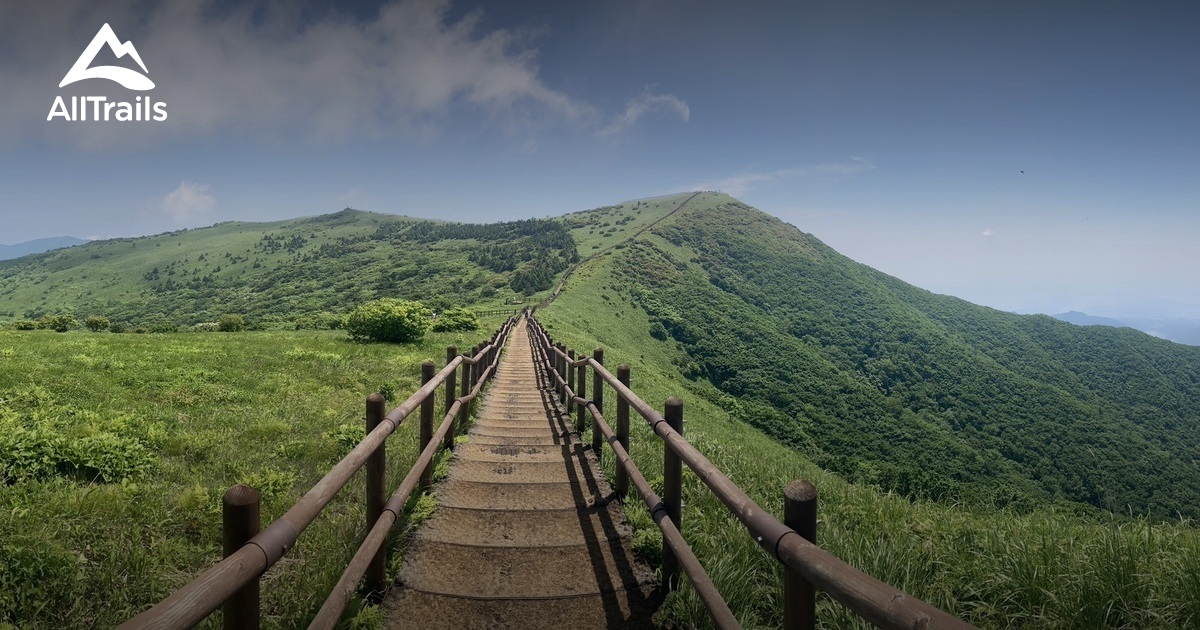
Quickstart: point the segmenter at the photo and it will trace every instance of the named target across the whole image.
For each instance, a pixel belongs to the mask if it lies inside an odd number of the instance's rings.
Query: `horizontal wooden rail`
[[[476,311],[476,314],[481,317],[494,316],[499,315],[512,316],[519,312],[520,309],[512,308],[496,308],[494,309],[488,309]]]
[[[531,316],[527,321],[546,357],[547,363],[561,387],[569,385],[557,371],[563,366],[587,363],[627,404],[641,415],[655,434],[663,440],[664,446],[680,458],[742,523],[756,542],[785,566],[797,572],[857,614],[878,627],[899,629],[974,628],[969,624],[849,565],[808,541],[762,508],[668,423],[666,418],[615,377],[599,362],[591,358],[575,360],[555,344],[536,318]]]
[[[322,510],[413,411],[423,404],[460,365],[487,362],[490,366],[478,376],[470,395],[456,401],[456,405],[466,404],[477,395],[498,361],[500,349],[516,321],[516,317],[508,319],[487,344],[482,346],[473,356],[457,356],[401,404],[386,415],[373,430],[325,475],[288,511],[234,552],[152,607],[119,626],[124,629],[159,628],[165,629],[195,626],[245,586],[252,583],[273,566],[295,545],[300,534],[312,523]],[[403,509],[403,500],[396,507],[390,500],[384,511],[394,517]],[[423,452],[417,463],[432,461]],[[423,470],[422,466],[414,466],[414,470]]]

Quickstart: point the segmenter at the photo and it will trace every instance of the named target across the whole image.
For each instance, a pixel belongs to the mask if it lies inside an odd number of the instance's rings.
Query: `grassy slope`
[[[1109,627],[1189,626],[1200,619],[1200,538],[1189,524],[1152,523],[1146,520],[1114,517],[1081,517],[1072,512],[1042,509],[1017,515],[1006,510],[907,500],[870,485],[853,485],[817,466],[801,452],[783,445],[730,415],[736,403],[703,380],[689,380],[674,366],[691,362],[674,341],[661,341],[650,336],[651,321],[644,310],[631,301],[627,285],[612,275],[632,250],[618,248],[581,267],[572,277],[565,292],[539,315],[555,336],[580,350],[603,345],[607,364],[630,363],[635,390],[652,404],[661,405],[667,396],[677,393],[685,398],[686,433],[694,444],[766,508],[780,514],[782,489],[791,479],[808,478],[821,489],[821,545],[859,568],[984,627]],[[685,475],[684,531],[744,626],[771,627],[780,624],[780,578],[778,570],[692,474]],[[635,423],[632,454],[651,481],[661,485],[661,448],[645,426]],[[693,592],[686,590],[667,603],[673,619],[685,626],[705,626],[707,617]],[[845,610],[823,597],[820,612],[823,622],[842,627],[858,624]],[[656,531],[641,505],[631,501],[628,509],[642,539],[653,539]],[[658,246],[682,256],[684,251],[658,238]],[[653,555],[653,543],[638,546]]]
[[[343,333],[313,331],[143,335],[33,332],[0,332],[0,426],[42,427],[74,440],[104,432],[136,440],[157,455],[158,465],[149,477],[123,484],[87,484],[56,478],[0,486],[0,619],[23,627],[111,627],[167,595],[220,557],[220,495],[231,485],[243,481],[264,491],[263,523],[276,519],[349,449],[337,440],[338,433],[359,431],[365,395],[388,385],[400,401],[419,386],[419,362],[431,358],[441,365],[447,344],[469,347],[486,336],[484,332],[431,334],[418,346],[352,343]],[[354,551],[349,543],[361,532],[363,482],[357,476],[301,538],[298,546],[264,579],[263,611],[267,627],[300,627],[314,614]],[[405,424],[389,442],[389,471],[394,488],[416,455],[417,426]]]
[[[557,219],[569,228],[582,258],[587,257],[608,249],[633,237],[676,210],[683,201],[691,197],[693,193],[682,193],[639,200],[568,214]]]
[[[438,308],[453,304],[502,305],[504,298],[518,295],[507,286],[511,273],[498,273],[469,261],[466,254],[480,243],[467,238],[425,242],[372,238],[378,229],[410,226],[425,220],[348,210],[333,214],[271,223],[226,223],[207,228],[144,237],[106,240],[0,263],[0,319],[34,318],[44,313],[71,313],[81,319],[93,314],[136,325],[165,320],[182,325],[215,320],[228,311],[247,315],[251,325],[288,322],[325,312],[344,313],[348,306],[381,296],[422,299]],[[277,239],[278,247],[270,246],[263,237]]]
[[[746,417],[807,451],[826,467],[904,494],[966,501],[1034,506],[1057,500],[1164,517],[1200,516],[1200,476],[1195,462],[1200,453],[1200,351],[1127,330],[1083,329],[1042,317],[1015,316],[926,292],[853,262],[778,220],[725,198],[725,203],[693,204],[626,250],[621,286],[656,317],[659,337],[675,339],[688,356],[683,366],[688,375],[705,378],[737,398],[768,401],[772,407]],[[778,354],[786,359],[781,364],[760,359]]]

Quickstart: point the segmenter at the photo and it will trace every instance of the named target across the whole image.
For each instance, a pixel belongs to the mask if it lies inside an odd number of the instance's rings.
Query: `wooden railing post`
[[[420,408],[420,449],[422,453],[432,439],[433,433],[433,420],[435,401],[435,395],[432,393],[422,401]],[[421,367],[421,382],[423,386],[435,377],[435,367],[433,361],[426,360]],[[432,458],[420,477],[420,487],[424,490],[430,490],[432,485],[433,461]]]
[[[576,395],[587,400],[587,365],[581,365],[576,368],[577,372]],[[587,409],[585,404],[576,404],[577,413],[576,430],[582,440],[585,429],[587,416]],[[581,359],[586,358],[586,353],[580,350],[577,355]]]
[[[629,416],[630,406],[628,401],[618,393],[616,397],[616,436],[618,441],[628,454],[629,451]],[[629,481],[628,475],[623,466],[617,465],[616,469],[615,482],[615,491],[622,500],[628,495]],[[617,367],[617,380],[627,388],[630,384],[630,367],[626,364],[622,364]]]
[[[487,354],[483,352],[487,345],[487,341],[481,341],[475,348],[475,355],[480,357],[478,364],[475,364],[475,371],[471,373],[474,375],[474,383],[470,384],[474,390],[474,386],[479,384],[479,380],[484,377],[484,370],[487,370]]]
[[[663,501],[667,516],[682,534],[683,529],[681,522],[682,460],[672,449],[668,443],[664,441],[664,472]],[[679,560],[664,542],[662,566],[663,585],[674,591],[679,585]],[[664,418],[668,425],[678,433],[683,436],[683,401],[678,397],[672,396],[665,402]]]
[[[457,369],[449,373],[445,382],[445,412],[449,412],[455,401],[456,395],[456,379]],[[449,427],[443,443],[444,447],[448,449],[453,449],[456,432],[455,422],[452,422]],[[447,347],[446,352],[446,364],[451,363],[458,354],[456,346],[452,345]]]
[[[222,524],[223,544],[223,557],[228,557],[237,551],[260,531],[260,496],[257,490],[247,485],[239,484],[229,488],[223,496]],[[223,606],[223,627],[227,630],[257,630],[260,626],[260,581],[255,579],[226,600]]]
[[[784,630],[810,630],[815,628],[815,589],[813,584],[807,580],[797,571],[785,566],[784,585]],[[798,480],[790,483],[786,488],[784,494],[784,524],[791,528],[811,543],[816,544],[817,514],[817,491],[814,485],[806,480]]]
[[[365,511],[366,531],[370,531],[382,514],[385,501],[386,469],[386,448],[382,442],[366,462],[366,506]],[[372,560],[364,576],[367,590],[371,592],[382,592],[386,583],[386,551],[382,547]],[[366,434],[370,434],[384,418],[386,411],[386,400],[381,394],[373,393],[366,398]]]
[[[565,381],[566,377],[564,358],[556,352],[553,354],[556,374]],[[555,391],[561,402],[563,394],[563,386],[556,379],[555,384]],[[555,350],[562,351],[562,344],[558,343],[554,343],[553,346]]]
[[[567,383],[570,383],[568,373],[566,351],[565,345],[557,342],[556,346],[558,350],[565,354],[555,354],[558,358],[558,373],[564,382],[559,387],[558,391],[560,403],[565,401]]]
[[[576,352],[572,349],[567,351],[567,370],[566,383],[569,388],[577,390],[576,375],[577,369],[573,364],[576,357]],[[566,412],[568,416],[572,415],[574,402],[566,393],[566,388],[564,388],[563,401],[565,405]],[[578,396],[578,390],[574,393]]]
[[[467,361],[461,362],[461,381],[459,387],[459,397],[465,397],[471,392],[470,377],[472,367]],[[472,403],[468,402],[460,407],[457,423],[459,432],[465,433],[466,432]]]
[[[598,411],[603,415],[603,378],[599,370],[593,369],[593,378],[592,399]],[[602,460],[604,439],[601,432],[596,422],[593,419],[592,426],[592,449],[598,462]],[[601,347],[596,347],[593,352],[592,357],[598,364],[603,365],[604,351]]]

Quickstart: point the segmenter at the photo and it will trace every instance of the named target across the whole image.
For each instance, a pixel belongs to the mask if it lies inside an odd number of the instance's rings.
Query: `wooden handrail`
[[[200,622],[246,585],[256,580],[279,561],[295,544],[299,536],[372,455],[382,448],[386,440],[460,365],[485,363],[489,366],[476,379],[470,394],[455,400],[454,411],[473,400],[493,373],[500,356],[499,351],[517,320],[515,316],[509,318],[493,336],[491,342],[481,348],[472,356],[457,356],[412,395],[385,416],[376,427],[282,516],[236,551],[152,607],[119,626],[124,629],[192,627]],[[438,438],[430,442],[410,472],[409,477],[428,466],[447,426],[444,419]],[[403,507],[404,500],[396,502],[393,494],[377,524],[390,517],[393,523]],[[386,534],[384,529],[383,535],[369,538],[364,544],[375,544],[368,560],[374,556]]]
[[[564,386],[574,400],[588,411],[613,451],[617,462],[625,471],[663,535],[664,541],[678,557],[682,566],[719,629],[730,630],[741,627],[718,590],[673,522],[668,518],[665,504],[654,491],[608,424],[597,406],[591,401],[575,395],[562,376],[552,369],[551,373],[560,385]],[[546,366],[552,363],[546,353],[547,346],[540,342],[536,346]],[[533,329],[541,334],[542,340],[546,340],[545,333],[539,329]]]
[[[336,624],[372,560],[384,543],[387,535],[403,510],[405,504],[420,480],[421,474],[430,465],[461,408],[479,395],[484,385],[492,377],[500,355],[496,352],[470,394],[457,398],[445,414],[442,422],[400,485],[383,507],[383,511],[318,613],[309,626],[310,630],[333,628]]]
[[[568,354],[554,344],[542,325],[532,315],[526,320],[545,356],[548,369],[552,370],[560,387],[569,390],[568,384],[558,372],[561,366],[585,362],[626,402],[644,418],[653,432],[664,441],[664,446],[686,463],[717,497],[742,523],[756,542],[785,566],[797,572],[851,610],[876,626],[896,629],[969,628],[973,626],[853,567],[806,540],[795,531],[764,510],[671,426],[664,417],[611,374],[601,363],[591,359],[572,361]],[[590,402],[579,397],[577,405]]]

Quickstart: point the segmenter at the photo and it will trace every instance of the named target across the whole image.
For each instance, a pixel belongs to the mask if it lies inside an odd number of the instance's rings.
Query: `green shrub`
[[[295,473],[290,471],[284,471],[272,468],[267,468],[261,470],[251,471],[240,476],[238,482],[249,486],[258,491],[263,501],[265,502],[287,497],[297,482],[297,477]]]
[[[359,306],[347,317],[346,328],[352,338],[358,340],[370,340],[390,342],[411,342],[420,340],[429,328],[431,312],[419,302],[402,300],[393,298],[385,298]]]
[[[106,483],[114,483],[129,479],[140,479],[153,469],[156,460],[154,455],[136,440],[105,432],[79,438],[66,438],[53,428],[29,428],[9,425],[0,436],[0,482],[11,483],[27,479],[45,479],[56,476]]]
[[[37,322],[37,328],[42,329],[49,329],[58,332],[66,332],[74,328],[78,327],[79,323],[75,317],[71,315],[44,315]]]
[[[148,329],[149,333],[173,333],[178,331],[178,326],[173,322],[160,321],[150,325]]]
[[[127,329],[127,325],[121,322],[112,322],[109,327],[109,331],[113,333],[124,333]]]
[[[475,312],[462,307],[456,307],[448,309],[440,315],[438,319],[433,322],[432,328],[434,332],[474,331],[479,328],[478,318]]]
[[[194,332],[216,332],[220,330],[218,322],[201,322],[191,326],[190,330]]]
[[[84,324],[88,329],[94,332],[100,332],[110,328],[110,322],[108,318],[103,316],[97,316],[93,315],[86,318]]]
[[[14,330],[36,330],[38,326],[37,322],[30,320],[20,320],[14,323]]]
[[[72,448],[72,464],[75,468],[75,474],[83,480],[107,483],[115,483],[128,479],[140,479],[153,469],[157,458],[136,440],[109,433],[99,433],[73,441]]]
[[[338,447],[338,458],[343,457],[361,442],[365,437],[365,423],[344,423],[323,434],[324,438],[334,441]]]
[[[219,320],[217,324],[219,332],[238,332],[244,329],[245,325],[243,317],[237,314],[225,314]]]

